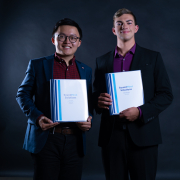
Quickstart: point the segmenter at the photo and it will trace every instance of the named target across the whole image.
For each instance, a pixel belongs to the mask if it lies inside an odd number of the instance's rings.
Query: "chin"
[[[132,39],[134,37],[123,37],[120,39],[126,42]]]

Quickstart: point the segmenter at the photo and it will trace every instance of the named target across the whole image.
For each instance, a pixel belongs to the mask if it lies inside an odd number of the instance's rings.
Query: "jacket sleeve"
[[[154,97],[149,100],[150,101],[145,102],[145,104],[141,106],[140,107],[142,111],[143,117],[143,122],[146,123],[152,120],[158,116],[160,112],[161,112],[167,108],[171,103],[173,99],[172,91],[169,79],[160,53],[157,53],[155,65],[154,70]],[[147,88],[145,94],[150,93],[150,90],[149,93]],[[146,84],[149,83],[150,85],[150,82],[145,82]],[[143,83],[144,85],[144,82]]]
[[[26,116],[35,124],[36,124],[36,119],[43,113],[37,109],[33,101],[33,97],[35,92],[35,70],[33,66],[33,62],[34,61],[30,60],[26,73],[26,75],[21,85],[19,86],[18,91],[16,97],[16,99],[21,109]]]
[[[92,102],[93,104],[92,99],[92,69],[90,69],[90,71],[88,79],[88,101],[89,115],[93,117],[93,106]]]
[[[93,107],[95,110],[97,114],[101,114],[102,113],[102,109],[98,107],[98,97],[101,95],[99,94],[105,91],[103,91],[104,83],[103,85],[104,79],[104,73],[100,70],[99,66],[98,59],[96,59],[96,64],[94,76],[93,89]]]

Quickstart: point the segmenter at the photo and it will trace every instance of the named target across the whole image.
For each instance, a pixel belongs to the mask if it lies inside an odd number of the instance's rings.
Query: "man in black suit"
[[[135,43],[135,35],[139,28],[136,21],[136,18],[132,12],[123,8],[116,12],[113,18],[114,21],[112,31],[117,37],[117,45],[115,49],[96,59],[96,64],[94,86],[94,104],[97,113],[102,113],[99,137],[99,146],[102,147],[102,156],[106,179],[121,180],[128,180],[128,173],[132,180],[154,180],[156,175],[158,152],[158,144],[162,143],[158,115],[169,106],[173,98],[171,87],[169,80],[163,61],[159,52],[152,51],[141,47]],[[144,93],[144,105],[137,107],[131,107],[123,111],[117,116],[109,116],[109,106],[112,102],[110,95],[107,93],[106,88],[105,73],[109,73],[127,71],[132,71],[135,70],[141,70]]]

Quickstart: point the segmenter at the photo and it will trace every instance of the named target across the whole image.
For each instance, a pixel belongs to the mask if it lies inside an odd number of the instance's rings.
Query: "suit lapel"
[[[130,69],[130,71],[137,70],[141,69],[140,68],[140,64],[142,60],[141,53],[141,47],[140,46],[136,44],[136,48],[134,56],[132,62]]]
[[[106,58],[108,59],[105,59],[106,66],[105,67],[107,68],[106,72],[109,73],[113,73],[114,71],[113,64],[114,66],[113,60],[114,62],[114,51],[115,50],[111,51],[108,57]]]
[[[82,63],[76,60],[75,60],[79,73],[81,79],[86,79],[86,73],[85,70],[86,72],[84,65],[83,67]]]
[[[53,79],[53,69],[54,59],[54,55],[50,55],[52,56],[45,57],[47,58],[43,61],[45,74],[46,76],[46,80],[49,81],[51,80],[49,79]]]

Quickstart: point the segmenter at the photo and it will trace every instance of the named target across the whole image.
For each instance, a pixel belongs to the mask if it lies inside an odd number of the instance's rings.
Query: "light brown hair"
[[[135,15],[129,10],[125,8],[121,8],[123,9],[120,9],[114,14],[113,19],[113,26],[114,28],[114,24],[115,18],[122,16],[124,14],[131,14],[132,15],[134,19],[135,25],[137,25],[137,21]]]

